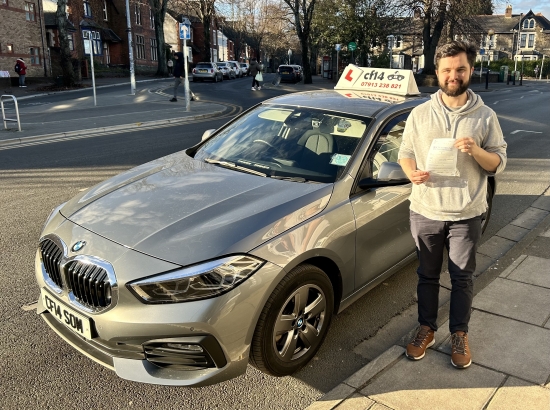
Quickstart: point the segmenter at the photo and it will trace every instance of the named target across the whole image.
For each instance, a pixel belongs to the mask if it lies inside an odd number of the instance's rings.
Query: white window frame
[[[30,47],[29,51],[30,57],[30,64],[33,65],[40,65],[40,58],[41,60],[40,53],[40,48],[38,47]]]
[[[83,0],[84,16],[85,17],[91,17],[92,15],[90,0]]]
[[[25,15],[26,21],[30,21],[32,22],[36,21],[36,7],[34,3],[30,2],[25,2]]]
[[[141,7],[140,9],[141,4],[139,3],[135,3],[134,7],[135,19],[135,24],[138,25],[142,25],[141,12]]]
[[[141,35],[136,34],[135,51],[136,49],[136,59],[144,60],[145,58],[145,37]]]
[[[534,33],[530,33],[528,36],[528,48],[532,48],[534,47],[535,35]]]
[[[155,18],[154,14],[153,9],[150,9],[150,28],[153,29],[155,28]]]
[[[151,57],[151,61],[158,61],[158,49],[157,42],[156,38],[150,38],[150,43]]]
[[[108,17],[107,4],[107,0],[103,0],[103,17],[104,21],[108,21]]]

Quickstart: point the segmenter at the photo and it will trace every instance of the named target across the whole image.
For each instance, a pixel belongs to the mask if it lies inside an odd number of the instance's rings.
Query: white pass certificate
[[[455,139],[451,138],[437,138],[432,141],[428,155],[426,166],[426,171],[431,172],[435,174],[447,176],[452,176],[456,175],[458,149],[454,147]]]

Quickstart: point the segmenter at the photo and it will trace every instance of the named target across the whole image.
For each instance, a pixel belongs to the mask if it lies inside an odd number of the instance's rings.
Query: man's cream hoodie
[[[479,96],[468,89],[468,100],[465,105],[455,110],[450,109],[444,105],[441,99],[442,90],[432,95],[429,101],[413,109],[407,120],[399,153],[399,159],[406,158],[415,159],[418,170],[425,170],[429,150],[433,139],[440,138],[453,138],[472,137],[477,145],[489,152],[498,154],[502,160],[494,173],[485,171],[469,154],[458,151],[457,170],[456,176],[445,176],[431,175],[427,182],[419,185],[413,184],[410,209],[432,220],[453,221],[468,219],[481,215],[487,208],[486,194],[487,190],[487,177],[502,172],[507,164],[506,143],[495,112],[484,104]]]

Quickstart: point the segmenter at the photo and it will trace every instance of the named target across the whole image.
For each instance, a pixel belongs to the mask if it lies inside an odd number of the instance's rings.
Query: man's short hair
[[[465,53],[470,67],[474,67],[475,61],[477,55],[477,51],[476,47],[472,44],[466,42],[460,41],[452,41],[448,43],[440,46],[436,50],[434,61],[437,70],[439,65],[439,60],[442,58],[451,57],[455,56],[461,53]]]

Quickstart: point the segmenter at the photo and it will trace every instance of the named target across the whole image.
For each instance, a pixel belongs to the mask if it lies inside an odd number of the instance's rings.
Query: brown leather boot
[[[468,334],[462,331],[457,331],[451,335],[452,353],[451,358],[451,362],[454,367],[460,369],[468,368],[471,364],[471,355],[468,343]]]
[[[407,345],[406,352],[406,357],[412,360],[418,360],[422,359],[425,355],[426,349],[431,346],[435,343],[434,332],[431,328],[427,326],[421,325],[414,339]]]

